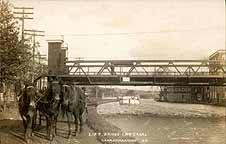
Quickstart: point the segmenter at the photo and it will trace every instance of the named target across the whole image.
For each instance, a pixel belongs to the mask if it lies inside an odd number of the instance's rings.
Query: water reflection
[[[143,132],[147,133],[147,137],[148,141],[147,144],[204,144],[225,144],[226,142],[225,123],[225,119],[215,119],[193,118],[161,118],[147,117],[125,116],[119,117],[110,117],[106,118],[109,122],[119,127],[124,131],[129,132],[127,131],[136,132]],[[143,137],[136,137],[137,140],[142,143]]]

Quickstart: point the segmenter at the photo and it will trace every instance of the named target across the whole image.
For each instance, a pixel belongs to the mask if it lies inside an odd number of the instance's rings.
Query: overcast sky
[[[26,29],[36,29],[45,31],[46,37],[39,39],[42,47],[38,49],[43,53],[47,54],[47,43],[45,40],[58,37],[50,35],[64,35],[64,41],[69,45],[69,58],[82,57],[92,59],[199,59],[208,58],[209,55],[218,49],[225,49],[225,7],[224,0],[123,0],[59,0],[10,0],[16,6],[28,6],[34,7],[34,20],[26,20]]]

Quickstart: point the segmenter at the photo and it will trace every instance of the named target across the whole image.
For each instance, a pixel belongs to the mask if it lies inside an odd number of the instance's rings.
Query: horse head
[[[26,89],[26,93],[29,103],[29,105],[34,107],[35,105],[35,100],[37,92],[34,86],[28,86]]]
[[[22,105],[34,105],[35,103],[36,90],[34,86],[28,86],[24,88],[21,93],[19,99],[19,103]]]
[[[61,95],[61,99],[62,105],[68,105],[69,103],[70,96],[72,92],[71,91],[71,86],[65,84],[63,85],[62,86]]]
[[[85,88],[83,87],[84,88],[77,87],[77,90],[79,94],[79,99],[84,102],[86,102],[86,101],[88,97],[85,93]]]
[[[59,82],[58,81],[54,81],[52,82],[51,83],[51,95],[50,93],[51,99],[52,99],[56,101],[60,101],[61,88]]]

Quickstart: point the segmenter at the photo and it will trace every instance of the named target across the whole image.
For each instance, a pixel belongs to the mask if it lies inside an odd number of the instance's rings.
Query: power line
[[[44,31],[36,30],[24,30],[24,35],[28,35],[33,36],[33,44],[32,59],[32,64],[33,62],[32,69],[33,69],[32,72],[32,83],[34,80],[34,67],[35,63],[34,65],[35,61],[35,53],[36,43],[36,39],[34,39],[38,36],[44,36]]]
[[[33,17],[31,17],[31,15],[35,14],[32,12],[25,12],[28,10],[33,10],[33,8],[31,7],[14,7],[15,12],[14,10],[13,14],[16,15],[13,17],[22,21],[22,41],[24,38],[24,20],[27,19],[33,19]],[[30,17],[29,16],[30,14]]]
[[[186,32],[193,31],[199,31],[215,29],[225,29],[222,27],[218,27],[216,28],[205,28],[189,29],[173,30],[168,30],[156,31],[152,31],[136,32],[128,32],[122,33],[124,32],[116,33],[95,33],[79,34],[64,34],[64,36],[111,36],[126,35],[137,35],[152,34],[170,33]],[[45,35],[48,36],[60,36],[58,35]]]

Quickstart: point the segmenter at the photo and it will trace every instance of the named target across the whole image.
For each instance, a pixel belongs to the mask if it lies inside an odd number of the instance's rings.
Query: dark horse
[[[39,95],[41,95],[34,86],[25,86],[25,88],[23,89],[21,94],[19,98],[19,102],[18,104],[19,108],[19,112],[23,121],[23,123],[25,131],[25,140],[28,144],[30,142],[30,138],[32,134],[33,122],[35,113],[36,115],[36,99],[37,101],[38,97],[42,97]]]
[[[37,110],[45,116],[47,121],[47,134],[49,139],[52,140],[53,140],[53,138],[56,134],[56,128],[58,113],[59,113],[60,101],[61,88],[59,82],[57,81],[53,81],[51,82],[50,83],[48,88],[47,89],[47,93],[46,91],[45,96],[40,99],[37,104]]]
[[[86,96],[82,90],[82,89],[73,85],[63,85],[62,88],[61,102],[61,106],[63,114],[64,116],[66,112],[68,122],[69,132],[69,138],[71,135],[71,131],[69,114],[71,117],[72,115],[74,116],[75,130],[75,135],[76,135],[78,128],[78,120],[80,125],[80,130],[78,131],[82,132],[83,121],[83,117],[82,116],[84,112],[86,109]]]

